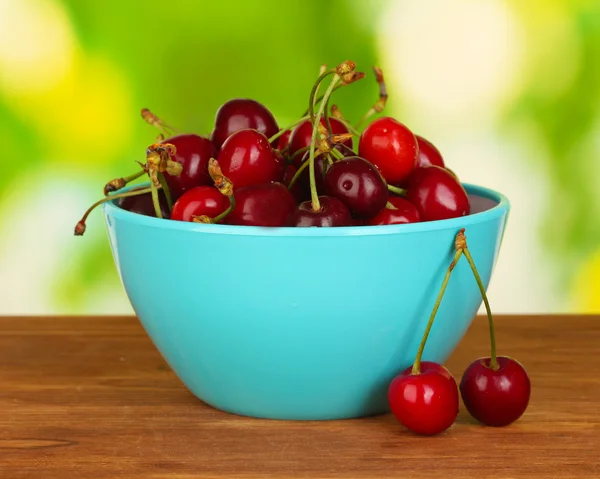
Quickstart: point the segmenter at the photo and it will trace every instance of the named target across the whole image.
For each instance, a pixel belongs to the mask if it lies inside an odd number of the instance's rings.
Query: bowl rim
[[[322,228],[314,227],[301,228],[295,227],[271,227],[206,224],[161,219],[130,212],[119,207],[111,201],[104,203],[102,209],[106,220],[113,218],[127,223],[161,229],[176,230],[194,233],[249,236],[290,237],[326,237],[367,236],[416,233],[437,230],[443,230],[467,227],[471,225],[493,220],[498,218],[510,210],[510,203],[507,197],[498,191],[482,186],[466,183],[462,184],[468,194],[480,196],[498,203],[489,209],[462,217],[426,222],[393,225],[371,226],[357,226]],[[143,185],[136,185],[122,189],[123,192]]]

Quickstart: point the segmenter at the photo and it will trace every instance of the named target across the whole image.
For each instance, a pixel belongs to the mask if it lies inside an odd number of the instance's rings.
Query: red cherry
[[[211,138],[216,148],[220,148],[227,138],[237,131],[245,129],[254,129],[262,133],[268,138],[276,134],[280,130],[273,115],[265,106],[258,102],[250,99],[233,99],[223,104],[216,113],[215,126]]]
[[[183,134],[163,140],[163,143],[173,144],[176,148],[176,152],[172,160],[179,162],[183,168],[182,172],[177,176],[172,176],[165,172],[165,178],[174,199],[178,198],[186,191],[196,186],[207,185],[211,185],[212,181],[207,170],[209,159],[216,157],[216,149],[210,140],[195,134]]]
[[[416,206],[420,214],[421,221],[435,221],[468,215],[471,210],[467,193],[457,178],[443,168],[435,166],[417,168],[410,176],[407,182],[406,199]]]
[[[263,183],[265,184],[250,185],[235,190],[235,206],[232,212],[226,217],[226,222],[233,225],[260,226],[270,227],[285,226],[289,217],[294,211],[296,207],[296,201],[292,195],[285,186],[280,183]]]
[[[288,130],[280,136],[277,142],[277,149],[281,151],[285,149],[288,145],[291,134],[291,130]]]
[[[392,204],[396,209],[385,207],[374,217],[367,224],[373,226],[382,225],[401,224],[419,222],[420,220],[418,209],[412,203],[401,197],[389,197],[388,202]]]
[[[140,195],[125,197],[118,200],[118,206],[121,208],[134,213],[152,217],[156,217],[155,211],[152,198],[151,193],[146,193]],[[163,218],[169,218],[168,206],[164,192],[159,189],[159,202],[161,211]],[[134,191],[141,188],[137,187],[130,191]]]
[[[292,131],[289,140],[289,151],[290,155],[303,148],[309,147],[311,143],[313,128],[310,121],[306,120],[295,127]],[[330,122],[333,134],[344,134],[349,132],[345,125],[341,121],[334,118],[330,118]],[[351,149],[353,145],[351,138],[342,143]],[[326,124],[325,119],[321,118],[320,122],[324,127]]]
[[[471,415],[480,422],[489,426],[505,426],[520,418],[528,406],[531,388],[530,380],[523,366],[517,361],[509,357],[497,356],[499,368],[495,370],[490,367],[491,357],[476,360],[466,369],[460,384],[460,390],[465,406]]]
[[[223,144],[218,156],[218,161],[221,167],[223,174],[233,182],[234,188],[280,180],[284,173],[282,161],[275,153],[266,136],[256,130],[247,129],[234,132]]]
[[[420,364],[420,374],[411,374],[412,367],[407,368],[391,382],[388,392],[388,399],[392,412],[400,423],[415,433],[423,435],[434,435],[443,432],[453,424],[458,414],[459,400],[456,382],[450,372],[443,365],[423,360]]]
[[[441,154],[439,150],[430,142],[421,136],[415,135],[418,143],[418,151],[419,151],[417,159],[416,167],[423,167],[433,165],[438,166],[444,168],[445,164]]]
[[[211,218],[214,218],[225,211],[229,206],[229,199],[222,194],[214,186],[200,186],[191,189],[186,192],[174,203],[171,214],[171,219],[181,221],[193,222],[193,216],[200,216],[205,215]]]
[[[359,142],[359,155],[377,166],[387,181],[392,184],[400,183],[411,174],[416,165],[418,150],[417,140],[415,136],[405,125],[390,117],[382,117],[372,122],[362,133]]]
[[[325,192],[330,196],[336,197],[344,203],[355,216],[362,218],[370,218],[374,216],[385,206],[388,199],[388,191],[386,183],[381,174],[372,164],[360,157],[354,156],[333,163],[327,171],[324,178]]]
[[[349,226],[353,225],[353,221],[350,212],[343,202],[333,197],[323,196],[319,196],[320,207],[319,211],[314,212],[311,200],[301,203],[291,216],[289,222],[291,226],[302,227],[328,227]]]

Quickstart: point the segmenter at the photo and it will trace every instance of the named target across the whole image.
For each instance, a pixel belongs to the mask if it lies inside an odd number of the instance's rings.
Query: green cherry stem
[[[278,132],[268,139],[269,143],[271,143],[278,138],[283,135],[286,131],[291,130],[298,125],[309,118],[308,114],[304,116],[287,127],[285,128],[280,129],[279,132]]]
[[[106,202],[124,198],[134,196],[150,193],[152,188],[148,187],[146,188],[129,191],[123,193],[111,195],[105,197],[99,200],[89,207],[75,227],[75,236],[81,236],[85,233],[86,227],[86,222],[89,215],[95,208]]]
[[[290,163],[293,163],[295,159],[299,156],[303,155],[304,153],[310,149],[310,146],[309,146],[298,149],[290,158]]]
[[[314,124],[315,116],[314,110],[316,102],[316,96],[321,83],[328,75],[336,74],[336,69],[330,69],[321,74],[317,79],[311,90],[309,98],[309,104],[308,115],[310,119],[312,124]],[[327,92],[321,97],[323,101],[327,95]]]
[[[450,276],[460,257],[463,253],[463,249],[457,249],[453,258],[453,259],[448,268],[435,304],[431,313],[428,323],[422,339],[414,362],[412,368],[411,374],[416,375],[420,374],[420,366],[423,353],[431,328],[440,305],[449,280]]]
[[[315,212],[319,211],[321,208],[316,187],[315,172],[315,149],[320,121],[327,103],[335,87],[341,79],[342,77],[336,73],[334,73],[333,78],[328,88],[325,93],[323,100],[319,106],[319,109],[315,117],[313,124],[313,128],[309,153],[309,164],[310,184],[312,207]]]
[[[150,184],[152,200],[156,216],[156,217],[161,219],[163,218],[159,200],[158,191],[158,187],[153,183],[155,182],[151,181]]]
[[[339,160],[341,160],[345,158],[343,154],[338,150],[335,147],[329,152]]]
[[[228,198],[230,203],[228,208],[223,212],[217,216],[212,220],[213,223],[217,223],[222,220],[228,215],[232,212],[235,207],[235,199],[234,195],[228,196]]]
[[[301,175],[304,170],[308,167],[310,160],[306,159],[298,169],[290,181],[288,185],[288,190],[291,190]]]
[[[500,367],[497,361],[496,350],[495,329],[491,310],[484,286],[474,262],[465,241],[464,254],[471,268],[481,294],[486,310],[489,325],[491,348],[491,356],[490,365],[491,369],[496,370]]]
[[[171,194],[170,189],[166,181],[165,177],[163,173],[158,173],[158,178],[161,186],[165,194],[165,197],[167,202],[169,215],[171,214],[171,212],[173,205],[172,195]]]
[[[143,176],[146,172],[142,169],[140,171],[128,176],[114,179],[107,183],[104,187],[103,191],[105,196],[107,196],[111,193],[119,190],[125,187],[129,183]]]
[[[388,184],[387,186],[388,190],[398,195],[403,196],[406,194],[406,190],[402,188],[396,187],[392,185]]]

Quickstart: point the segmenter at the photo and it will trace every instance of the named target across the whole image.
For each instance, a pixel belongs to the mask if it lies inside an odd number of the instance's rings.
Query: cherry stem
[[[144,121],[158,129],[169,136],[172,136],[178,133],[177,129],[167,124],[158,117],[147,108],[143,108],[141,111],[141,115]]]
[[[289,161],[293,163],[293,160],[299,156],[303,154],[310,149],[310,146],[309,146],[298,149],[291,157]]]
[[[80,220],[77,224],[75,231],[75,235],[80,236],[85,232],[85,224],[90,213],[97,207],[106,202],[128,197],[140,195],[145,194],[151,192],[151,187],[141,189],[137,190],[129,191],[123,193],[112,195],[107,196],[99,200],[89,207]]]
[[[150,184],[152,200],[156,216],[156,217],[161,219],[163,218],[158,194],[158,187],[153,183],[155,182],[151,181]]]
[[[141,177],[146,173],[143,169],[129,176],[115,179],[107,183],[104,188],[104,195],[107,196],[111,193],[119,190],[125,187],[129,183]]]
[[[223,212],[217,216],[212,220],[213,223],[217,223],[222,220],[228,215],[232,212],[235,207],[235,199],[234,195],[228,196],[228,198],[230,203],[228,208]]]
[[[167,202],[169,214],[170,215],[172,210],[173,204],[172,196],[170,190],[170,189],[166,181],[166,179],[163,173],[158,173],[158,178],[162,188],[165,194],[165,197]]]
[[[496,370],[500,369],[497,361],[496,350],[495,329],[491,310],[483,283],[474,262],[469,250],[465,242],[464,250],[464,254],[471,268],[481,294],[486,309],[490,333],[491,351],[491,356],[490,365],[491,369]]]
[[[387,186],[388,190],[398,195],[403,196],[406,194],[406,190],[389,184]]]
[[[341,160],[345,158],[343,154],[338,150],[334,147],[330,152],[332,154],[339,160]]]
[[[309,115],[304,115],[304,116],[292,124],[287,127],[282,129],[271,137],[268,139],[269,143],[271,143],[275,140],[279,138],[281,136],[287,132],[285,131],[291,130],[298,125],[308,119],[309,119]]]
[[[377,113],[381,113],[384,109],[388,98],[388,95],[383,73],[380,68],[376,67],[372,67],[375,74],[376,80],[379,86],[379,96],[377,101],[357,123],[356,126],[358,129],[368,118]]]
[[[315,98],[318,92],[321,82],[328,76],[336,73],[336,69],[330,69],[321,74],[317,79],[311,90],[309,98],[309,104],[308,115],[310,119],[312,124],[314,124],[315,115],[314,110],[316,102]],[[320,98],[325,100],[327,93]]]
[[[321,208],[316,187],[315,174],[315,147],[321,118],[323,114],[324,110],[335,87],[342,78],[341,76],[334,72],[333,78],[328,88],[325,93],[323,100],[315,117],[313,124],[313,128],[309,153],[309,166],[310,182],[311,198],[313,211],[318,212]]]
[[[412,369],[411,374],[416,375],[420,374],[420,366],[423,353],[431,328],[440,305],[449,280],[450,276],[460,257],[463,253],[463,249],[457,249],[453,258],[453,259],[448,268],[443,282],[435,304],[432,311],[425,331],[418,350]]]

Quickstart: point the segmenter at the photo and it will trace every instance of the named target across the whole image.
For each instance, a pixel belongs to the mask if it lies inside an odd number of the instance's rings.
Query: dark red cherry
[[[360,157],[352,156],[335,162],[328,169],[324,178],[325,191],[327,195],[335,197],[342,201],[354,216],[367,219],[375,216],[386,204],[388,197],[387,185],[381,174],[372,164]]]
[[[174,203],[171,214],[171,219],[181,221],[192,221],[194,216],[200,216],[205,215],[211,218],[214,218],[226,210],[229,206],[229,199],[222,194],[214,186],[198,186],[187,191]]]
[[[415,205],[419,211],[421,221],[433,221],[465,216],[469,214],[470,208],[468,196],[462,185],[453,175],[443,168],[435,166],[417,168],[407,180],[406,199]]]
[[[333,197],[323,196],[319,196],[320,205],[321,207],[319,211],[314,211],[310,200],[301,203],[289,219],[290,226],[301,227],[328,227],[353,226],[353,221],[350,212],[343,202]]]
[[[418,210],[415,205],[414,205],[407,200],[401,197],[397,197],[389,196],[388,201],[395,209],[390,208],[387,206],[382,209],[379,213],[368,221],[368,225],[374,226],[381,225],[401,224],[419,222],[420,219]]]
[[[460,391],[466,408],[473,417],[484,424],[497,427],[505,426],[519,419],[525,411],[529,403],[531,388],[530,380],[523,366],[517,361],[511,358],[503,356],[497,356],[498,369],[494,369],[490,366],[491,362],[491,357],[478,359],[469,366],[463,375],[460,385]]]
[[[118,200],[118,205],[119,207],[128,211],[146,216],[156,217],[155,211],[152,198],[151,193],[145,193],[145,194],[127,197],[122,198]],[[168,207],[164,193],[161,189],[159,192],[159,202],[161,211],[163,218],[169,218]],[[140,188],[135,188],[130,191],[136,190]]]
[[[234,188],[238,188],[254,184],[258,184],[281,180],[284,173],[284,165],[269,143],[267,137],[256,130],[246,129],[233,133],[223,144],[218,156],[218,161],[224,174],[233,182]]]
[[[416,165],[418,150],[417,140],[415,136],[405,125],[390,117],[382,117],[372,122],[362,133],[359,142],[359,156],[374,164],[381,172],[388,183],[393,184],[401,183],[414,169]]]
[[[217,112],[215,121],[215,125],[211,139],[217,149],[219,149],[228,137],[239,130],[248,129],[254,129],[262,133],[268,138],[276,134],[280,130],[273,115],[265,106],[258,102],[250,99],[232,99],[221,106]]]
[[[216,157],[216,149],[210,140],[195,134],[183,134],[163,140],[163,143],[173,144],[176,148],[176,152],[173,159],[181,164],[183,168],[182,172],[177,176],[171,176],[165,172],[165,178],[174,199],[178,198],[186,191],[196,186],[207,185],[213,184],[207,169],[210,158]]]
[[[433,165],[438,166],[444,168],[445,164],[441,154],[439,150],[430,142],[424,138],[418,135],[416,135],[418,146],[418,155],[417,160],[416,167],[421,167]]]
[[[260,226],[271,227],[285,226],[290,216],[294,211],[296,207],[296,202],[293,196],[283,184],[273,182],[246,186],[235,190],[235,206],[233,210],[226,218],[226,222],[233,225]]]
[[[292,131],[289,140],[289,152],[292,154],[301,149],[310,146],[312,137],[312,125],[308,119],[295,127]],[[330,122],[333,134],[343,134],[348,133],[348,129],[346,127],[341,121],[334,118],[330,118]],[[342,143],[351,149],[353,145],[351,138]],[[325,121],[322,117],[321,124],[325,126]]]

